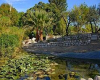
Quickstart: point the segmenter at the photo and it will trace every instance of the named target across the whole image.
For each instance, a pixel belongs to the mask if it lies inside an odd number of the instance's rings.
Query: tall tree
[[[63,18],[62,17],[60,21],[59,19],[59,23],[58,21],[57,26],[55,30],[56,32],[56,34],[64,36],[65,34],[66,36],[66,25]]]
[[[100,3],[99,3],[97,8],[98,16],[98,24],[100,21]],[[97,34],[99,30],[100,32],[100,28],[98,28],[97,32]]]
[[[95,34],[97,31],[97,25],[96,25],[99,19],[99,16],[97,11],[96,6],[92,6],[90,7],[89,8],[89,12],[87,16],[87,20],[90,24],[91,25],[91,29],[92,33],[94,33],[93,24],[94,22],[95,28]]]
[[[66,0],[49,0],[50,5],[52,3],[56,4],[57,8],[62,12],[62,11],[66,11],[67,5]]]
[[[100,17],[100,4],[99,2],[97,9],[99,15]]]
[[[57,8],[56,11],[58,12],[54,14],[56,14],[56,20],[57,18],[56,23],[58,23],[55,25],[54,26],[54,31],[57,27],[58,26],[60,25],[56,25],[59,24],[59,22],[63,22],[62,21],[62,17],[64,22],[65,20],[65,23],[68,24],[66,23],[65,18],[66,20],[66,15],[67,5],[66,0],[49,0],[50,5],[51,4],[55,4]],[[66,25],[66,29],[67,30],[68,29],[67,25]],[[60,29],[60,28],[59,27],[59,29]],[[58,21],[58,22],[57,22],[57,21]]]
[[[34,25],[33,29],[36,29],[36,40],[39,41],[37,40],[43,41],[43,32],[44,28],[48,27],[49,24],[50,26],[50,20],[51,20],[49,16],[46,11],[42,10],[35,10],[35,12],[33,8],[29,8],[31,9],[27,10],[27,12],[23,18],[24,19],[26,24]]]
[[[66,34],[68,37],[69,33],[69,27],[71,23],[75,21],[75,15],[73,11],[69,11],[64,14],[66,15],[63,14],[62,16],[65,22],[66,26]]]
[[[47,27],[47,29],[45,29],[46,30],[46,33],[48,31],[48,33],[52,33],[53,34],[52,32],[55,32],[56,33],[56,27],[59,26],[58,24],[59,23],[59,20],[62,20],[60,19],[61,15],[60,15],[60,11],[54,3],[51,3],[49,4],[48,2],[47,4],[40,2],[33,7],[29,9],[29,10],[37,11],[38,10],[39,11],[39,10],[43,10],[46,11],[47,14],[48,14],[51,20],[50,21],[48,24],[49,24],[49,27]],[[27,15],[27,17],[31,15]],[[24,23],[27,24],[27,22]],[[24,21],[26,20],[24,19]],[[31,20],[30,18],[29,20]],[[31,21],[29,21],[31,23]],[[49,30],[47,30],[48,28]],[[52,23],[50,24],[50,23]],[[28,19],[28,18],[27,18]],[[60,29],[60,28],[59,28]]]
[[[72,20],[77,29],[78,34],[81,30],[81,27],[86,24],[87,20],[86,22],[87,15],[89,10],[87,5],[85,4],[81,4],[79,7],[75,6],[74,5],[74,9],[72,9],[72,13],[74,14],[72,14],[74,17]]]
[[[12,25],[16,26],[18,23],[18,13],[16,9],[12,7],[8,4],[2,4],[0,7],[0,14],[1,18],[3,16],[9,17],[11,21],[11,25],[14,26]],[[12,9],[10,11],[10,6]]]
[[[18,26],[22,27],[23,25],[22,16],[23,18],[24,12],[19,12],[18,15]]]
[[[1,16],[3,17],[0,17],[0,25],[1,27],[10,26],[11,25],[11,21],[9,17],[5,16]]]

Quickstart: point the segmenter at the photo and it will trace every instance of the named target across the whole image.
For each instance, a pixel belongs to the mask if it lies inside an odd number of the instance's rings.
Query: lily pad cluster
[[[36,58],[35,56],[29,55],[27,55],[19,59],[14,59],[10,60],[12,59],[8,60],[8,61],[6,65],[0,67],[0,79],[3,80],[15,80],[26,74],[28,74],[32,72],[35,73],[40,70],[46,71],[46,70],[50,68],[50,64],[49,66],[50,62],[51,61],[46,58],[41,58],[43,59]]]

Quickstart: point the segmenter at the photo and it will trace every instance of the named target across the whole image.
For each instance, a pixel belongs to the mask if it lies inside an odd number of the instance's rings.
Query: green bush
[[[9,34],[1,34],[0,39],[0,52],[2,56],[3,56],[7,55],[8,57],[9,53],[11,54],[14,50],[15,47],[18,47],[19,43],[19,40],[17,35]]]
[[[3,27],[11,25],[11,21],[9,17],[5,16],[1,16],[3,17],[0,17],[0,25]]]

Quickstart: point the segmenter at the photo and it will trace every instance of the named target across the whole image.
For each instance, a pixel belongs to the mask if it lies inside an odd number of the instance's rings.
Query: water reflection
[[[29,75],[28,76],[26,79],[24,77],[24,80],[28,80],[28,79],[31,80],[32,79],[33,80],[33,79],[36,80],[80,80],[80,78],[89,79],[90,78],[94,79],[96,75],[100,76],[100,61],[98,60],[91,60],[81,59],[67,58],[50,58],[52,57],[48,58],[58,63],[59,64],[56,68],[55,73],[56,74],[50,75],[47,76],[49,77],[39,78],[34,79],[34,77]],[[19,80],[23,80],[22,78]],[[32,78],[30,79],[28,78]]]
[[[95,61],[90,60],[92,61],[89,60],[85,61],[87,60],[73,59],[69,59],[67,60],[66,61],[66,69],[70,77],[72,77],[76,78],[77,75],[78,78],[82,78],[81,77],[86,79],[91,78],[93,78],[93,80],[96,75],[100,75],[100,64],[97,64],[97,61],[95,64]]]
[[[50,80],[50,78],[48,77],[44,77],[46,78],[38,78],[35,80]]]

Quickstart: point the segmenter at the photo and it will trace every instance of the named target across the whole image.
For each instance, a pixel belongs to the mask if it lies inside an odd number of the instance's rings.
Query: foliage
[[[61,29],[61,27],[59,27],[60,22],[63,23],[61,19],[62,19],[62,16],[65,22],[66,26],[66,35],[68,35],[70,30],[69,31],[69,27],[71,24],[75,24],[74,25],[77,30],[75,31],[80,32],[82,32],[80,27],[90,24],[91,31],[92,33],[95,32],[97,33],[99,29],[98,24],[100,20],[100,4],[98,4],[98,7],[94,6],[95,5],[91,6],[88,6],[84,3],[79,6],[73,6],[75,7],[71,10],[70,11],[66,11],[67,9],[67,5],[66,0],[49,0],[49,3],[46,3],[40,2],[34,6],[29,9],[28,9],[26,13],[22,12],[19,12],[18,14],[17,10],[10,5],[9,4],[5,4],[5,3],[0,5],[0,24],[1,22],[0,26],[4,27],[7,26],[5,27],[12,26],[19,26],[19,27],[24,25],[29,27],[29,26],[33,27],[31,31],[32,31],[37,28],[35,27],[37,26],[43,30],[43,33],[44,35],[49,34],[53,34],[57,33],[58,34],[62,34],[62,32],[61,33],[58,31],[62,31]],[[83,32],[88,32],[83,30],[87,30],[85,29],[84,29],[82,28]],[[65,31],[65,26],[63,27],[64,29]],[[41,21],[40,19],[41,17]]]
[[[63,19],[61,19],[58,23],[58,25],[56,29],[56,31],[58,34],[59,35],[65,35],[66,33],[66,25]]]
[[[36,38],[36,39],[38,42],[37,35],[39,35],[39,40],[43,40],[43,35],[42,37],[44,28],[45,30],[48,29],[49,26],[52,20],[49,15],[50,14],[46,14],[48,13],[44,10],[38,10],[34,11],[34,8],[29,8],[31,9],[27,10],[26,16],[23,17],[24,21],[24,23],[32,25],[34,25],[33,29],[31,30],[36,30],[36,35],[37,33]],[[46,31],[46,33],[47,33],[47,32]]]
[[[0,55],[1,53],[3,57],[4,56],[9,57],[13,55],[11,54],[17,51],[16,47],[17,48],[20,48],[21,46],[24,35],[25,30],[21,28],[15,27],[0,27]]]
[[[6,26],[10,26],[11,25],[11,21],[9,17],[3,16],[1,17],[0,18],[0,24],[1,22],[0,26],[5,27]]]
[[[19,19],[17,10],[10,5],[8,4],[2,4],[0,7],[0,17],[4,16],[6,18],[7,16],[10,20],[11,25],[14,26],[18,25],[18,19]],[[10,9],[11,6],[11,11]]]
[[[88,33],[88,32],[91,33],[91,29],[90,24],[86,24],[88,25],[85,25],[85,32]]]
[[[13,35],[9,34],[11,35],[5,34],[1,34],[0,39],[0,46],[4,46],[6,48],[10,46],[10,47],[14,47],[18,46],[18,40],[19,42],[18,37],[17,35]]]
[[[1,34],[0,39],[0,52],[2,56],[12,56],[10,54],[13,52],[15,47],[18,47],[19,40],[17,35],[15,35],[9,34],[11,35],[5,34]]]
[[[49,60],[45,58],[39,59],[35,57],[37,56],[33,55],[24,55],[24,56],[18,59],[12,59],[11,61],[11,59],[5,64],[7,65],[3,65],[5,66],[0,67],[1,71],[0,69],[0,79],[5,79],[3,78],[8,79],[14,79],[15,80],[20,78],[20,77],[25,75],[25,73],[28,74],[32,72],[34,72],[32,73],[39,71],[37,70],[41,70],[41,69],[45,71],[46,70],[50,68],[49,63],[50,65],[50,60]]]
[[[23,27],[23,22],[22,17],[24,14],[24,12],[19,12],[18,15],[18,22],[17,26]]]
[[[79,33],[81,28],[79,28],[86,24],[87,20],[86,22],[87,15],[89,10],[87,5],[85,4],[81,4],[79,7],[75,6],[74,5],[74,9],[72,9],[72,14],[73,12],[72,16],[73,14],[72,21],[76,27],[77,29],[78,34]]]
[[[23,28],[19,28],[14,26],[12,27],[1,27],[0,25],[1,31],[0,33],[5,34],[5,33],[9,35],[10,34],[17,35],[19,39],[19,44],[21,45],[24,35],[24,32],[27,31]]]
[[[89,6],[89,11],[87,15],[88,15],[87,18],[87,22],[89,22],[91,26],[91,32],[94,33],[95,32],[96,33],[98,29],[97,28],[97,24],[99,21],[99,14],[97,8],[96,10],[96,6],[91,6],[90,8]],[[93,22],[95,26],[95,31],[93,31]]]
[[[58,28],[60,32],[61,28],[57,26],[59,26],[59,21],[60,23],[61,17],[60,19],[61,15],[60,10],[58,8],[55,3],[46,4],[41,2],[40,2],[33,7],[26,11],[28,12],[24,14],[26,15],[23,16],[23,18],[25,25],[29,24],[29,25],[33,26],[33,30],[36,26],[40,27],[39,26],[41,27],[44,27],[39,25],[42,23],[36,20],[39,20],[39,17],[35,17],[38,15],[41,14],[42,16],[42,12],[45,16],[43,17],[47,17],[46,21],[44,25],[45,25],[45,29],[43,28],[44,32],[43,30],[43,33],[48,34],[53,34],[54,31],[55,33],[59,34],[58,31],[56,33],[55,26],[57,27],[57,30]],[[34,16],[34,13],[38,14]],[[43,24],[43,20],[42,18],[42,22]],[[39,11],[39,14],[38,13]],[[38,25],[35,25],[36,24]]]
[[[34,28],[33,29],[38,27],[39,29],[44,29],[44,27],[46,27],[51,24],[51,20],[52,20],[50,16],[44,9],[41,9],[42,5],[44,5],[44,3],[41,3],[42,2],[38,3],[39,4],[34,6],[34,7],[31,8],[29,10],[28,9],[24,16],[23,16],[23,20],[26,25],[28,24],[33,26],[34,25]],[[42,4],[40,5],[40,4]],[[44,8],[44,6],[43,7]],[[41,7],[40,7],[41,6]],[[38,7],[38,8],[37,7]]]
[[[62,11],[66,11],[67,5],[66,0],[49,0],[49,3],[53,3],[56,4],[57,8],[62,12]]]

